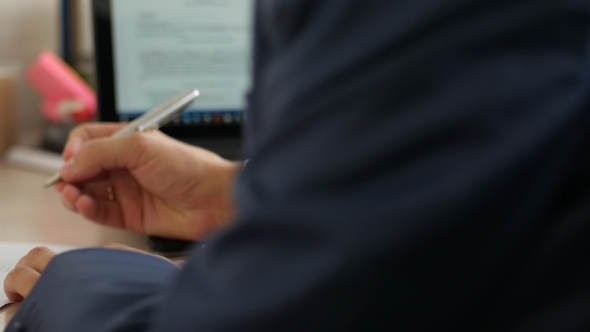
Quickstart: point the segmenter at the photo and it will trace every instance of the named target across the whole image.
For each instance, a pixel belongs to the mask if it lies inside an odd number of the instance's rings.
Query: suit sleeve
[[[142,331],[150,325],[154,309],[162,299],[165,287],[179,270],[175,265],[163,259],[138,253],[106,249],[84,249],[65,253],[55,257],[44,272],[42,276],[9,324],[6,331],[16,332],[29,331],[43,331],[47,332],[70,331]]]
[[[530,259],[542,243],[552,243],[556,252],[573,243],[546,240],[546,226],[555,222],[560,198],[555,195],[568,185],[569,165],[585,154],[579,143],[588,121],[583,73],[588,15],[570,11],[565,4],[534,4],[520,1],[496,7],[491,0],[460,5],[450,1],[284,1],[259,1],[258,33],[255,80],[248,131],[248,152],[251,158],[236,188],[239,219],[235,227],[211,240],[193,256],[158,312],[156,331],[197,331],[414,330],[502,330],[539,304],[526,294],[535,290],[525,281],[547,273],[530,264],[544,258]],[[560,282],[543,285],[558,294],[567,277],[564,273]],[[568,221],[583,227],[583,216]],[[581,272],[573,283],[583,283]],[[577,245],[589,247],[583,239]]]

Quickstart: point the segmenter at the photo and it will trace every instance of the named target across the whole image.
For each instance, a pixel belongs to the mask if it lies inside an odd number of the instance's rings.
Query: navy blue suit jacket
[[[239,217],[234,226],[196,247],[183,271],[155,258],[103,250],[78,251],[56,257],[13,319],[28,331],[305,331],[309,330],[420,331],[590,331],[590,55],[590,3],[586,0],[259,0],[256,9],[255,85],[250,97],[250,111],[246,139],[251,161],[238,181],[236,196]]]

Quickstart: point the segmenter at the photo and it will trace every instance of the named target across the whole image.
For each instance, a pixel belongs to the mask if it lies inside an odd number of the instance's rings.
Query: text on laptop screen
[[[146,111],[187,89],[196,88],[201,92],[200,97],[180,118],[174,121],[176,125],[205,125],[242,123],[246,107],[246,95],[251,83],[251,62],[253,7],[253,0],[112,0],[111,5],[115,84],[116,110],[122,121],[129,121]]]

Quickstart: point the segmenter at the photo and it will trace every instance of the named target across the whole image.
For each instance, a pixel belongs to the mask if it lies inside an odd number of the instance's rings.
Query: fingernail
[[[60,169],[60,173],[62,176],[66,176],[70,177],[74,176],[78,169],[75,163],[75,158],[72,158],[63,165]]]
[[[81,149],[84,143],[84,142],[82,139],[78,138],[74,138],[70,144],[71,144],[70,147],[72,154],[72,155],[76,155]]]
[[[73,212],[77,212],[75,206],[66,201],[62,196],[62,204],[68,209]]]

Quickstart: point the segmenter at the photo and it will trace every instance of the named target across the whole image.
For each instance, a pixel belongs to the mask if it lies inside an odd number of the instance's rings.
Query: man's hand
[[[14,269],[9,273],[4,281],[4,289],[7,296],[10,301],[19,302],[24,300],[33,288],[49,263],[57,254],[46,247],[37,247],[32,250],[18,262]],[[103,248],[115,250],[124,250],[154,256],[171,262],[180,267],[183,261],[171,261],[164,257],[150,253],[118,243],[110,243],[103,246]]]
[[[25,299],[26,298],[49,263],[56,255],[56,253],[45,247],[38,247],[33,249],[17,263],[16,267],[9,273],[4,281],[4,290],[9,300],[17,302]]]
[[[87,124],[73,131],[64,151],[65,164],[59,172],[66,183],[58,183],[55,187],[62,195],[64,205],[88,219],[105,225],[124,229],[143,234],[189,240],[197,240],[229,223],[233,219],[234,209],[231,197],[234,180],[241,167],[240,163],[230,162],[211,152],[176,141],[158,131],[139,133],[116,139],[108,138],[122,128],[123,124]]]

